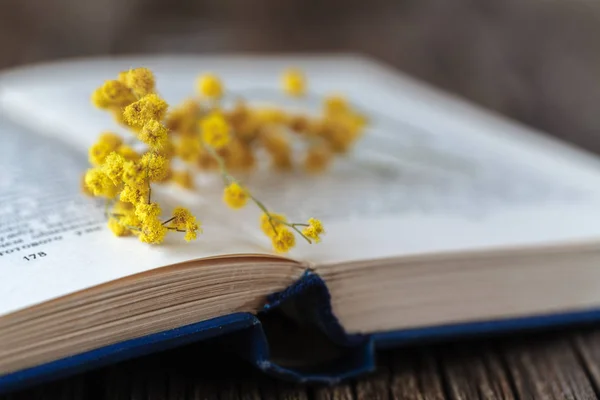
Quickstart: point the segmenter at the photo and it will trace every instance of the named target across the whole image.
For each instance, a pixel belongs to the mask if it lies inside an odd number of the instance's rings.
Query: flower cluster
[[[188,165],[205,170],[218,169],[218,162],[198,143],[201,141],[212,146],[224,161],[227,168],[232,171],[248,171],[256,168],[258,159],[266,156],[271,166],[278,170],[288,170],[294,167],[300,167],[312,174],[324,171],[337,155],[347,153],[361,136],[366,124],[366,118],[354,109],[343,96],[329,96],[324,99],[322,110],[316,115],[287,111],[281,108],[251,105],[233,93],[230,97],[236,99],[234,105],[226,110],[220,106],[227,93],[220,79],[216,75],[208,74],[200,77],[197,86],[200,97],[186,100],[167,114],[165,124],[170,130],[175,154],[184,160]],[[285,92],[299,101],[306,95],[306,79],[299,70],[289,70],[282,75],[282,87]]]
[[[109,227],[116,236],[137,235],[142,242],[160,244],[169,231],[185,233],[185,241],[195,240],[201,224],[186,208],[177,207],[170,218],[162,218],[161,206],[152,200],[152,185],[171,182],[188,189],[195,188],[193,170],[214,170],[219,172],[224,182],[223,202],[233,209],[240,209],[253,202],[262,212],[260,225],[277,252],[286,252],[296,245],[296,234],[310,243],[319,242],[325,230],[319,220],[311,218],[305,223],[290,222],[284,215],[272,212],[230,172],[254,169],[260,157],[267,156],[273,168],[287,170],[298,164],[311,174],[325,170],[335,155],[347,152],[361,135],[366,121],[342,96],[326,97],[322,110],[317,116],[288,112],[280,108],[251,106],[240,98],[233,107],[225,108],[223,100],[228,94],[218,76],[210,74],[202,75],[197,82],[198,95],[171,109],[157,92],[153,73],[148,68],[136,68],[119,74],[117,79],[107,81],[93,92],[92,101],[95,106],[110,112],[119,123],[129,129],[134,137],[126,140],[112,132],[104,132],[89,150],[90,169],[84,174],[83,189],[87,194],[106,198],[106,215]],[[306,95],[306,78],[299,70],[289,70],[282,75],[282,88],[290,97],[301,98]],[[187,167],[177,170],[171,166],[179,162]]]

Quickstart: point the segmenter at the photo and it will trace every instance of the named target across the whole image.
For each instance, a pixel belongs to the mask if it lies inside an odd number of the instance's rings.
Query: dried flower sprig
[[[223,202],[233,209],[243,208],[251,201],[262,211],[260,222],[261,229],[271,240],[274,249],[278,252],[286,252],[296,245],[295,233],[310,243],[318,243],[325,232],[321,221],[311,218],[305,223],[289,222],[284,215],[272,212],[244,185],[229,171],[248,171],[255,167],[257,158],[267,155],[275,169],[287,170],[293,167],[297,151],[293,141],[304,145],[305,151],[303,165],[306,171],[313,173],[325,170],[335,155],[346,153],[361,134],[367,120],[354,110],[344,98],[333,96],[325,99],[322,115],[314,117],[287,112],[280,108],[253,107],[239,99],[235,106],[229,110],[222,108],[222,101],[227,95],[224,85],[215,74],[202,75],[198,80],[197,88],[199,95],[170,110],[166,102],[156,92],[156,83],[153,73],[148,68],[136,68],[119,74],[117,79],[107,81],[92,93],[92,101],[95,106],[111,113],[118,122],[129,129],[137,140],[125,142],[119,135],[109,132],[101,134],[98,140],[89,150],[89,160],[92,167],[84,176],[84,192],[106,198],[106,215],[109,227],[116,236],[137,235],[142,242],[160,244],[169,231],[185,233],[185,241],[195,240],[201,230],[199,221],[185,208],[177,207],[170,218],[160,221],[161,209],[159,204],[152,201],[152,185],[170,181],[188,189],[194,189],[194,179],[190,170],[177,171],[172,169],[172,160],[178,158],[193,169],[218,170],[224,183]],[[300,98],[306,94],[306,79],[300,70],[287,70],[282,77],[282,89],[291,96]]]

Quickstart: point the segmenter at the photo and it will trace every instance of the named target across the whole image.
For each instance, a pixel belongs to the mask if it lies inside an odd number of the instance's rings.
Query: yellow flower
[[[248,200],[249,196],[247,191],[241,186],[237,183],[233,182],[224,189],[223,197],[223,201],[230,207],[234,209],[238,209],[244,207]]]
[[[178,230],[185,230],[186,234],[184,238],[188,242],[197,238],[197,233],[201,231],[199,224],[196,218],[187,208],[181,207],[177,207],[173,212],[173,217],[171,223],[172,226]]]
[[[146,172],[143,166],[140,162],[126,161],[123,166],[122,180],[127,184],[133,187],[140,186],[147,186],[147,179]]]
[[[154,92],[155,88],[155,79],[152,71],[147,68],[135,68],[137,69],[132,69],[125,73],[121,75],[123,83],[131,89],[131,90],[136,96],[141,97]]]
[[[303,133],[308,132],[311,124],[311,122],[307,116],[303,115],[293,115],[295,116],[290,116],[286,122],[289,128],[293,131],[299,133]]]
[[[169,168],[170,164],[168,159],[161,155],[153,153],[147,153],[142,156],[141,163],[142,167],[151,181],[160,181],[164,180],[167,176],[169,172]]]
[[[246,143],[238,139],[230,141],[230,144],[224,149],[227,149],[228,153],[226,160],[226,166],[231,170],[236,170],[241,171],[250,169],[255,165],[255,160],[254,155],[250,146]]]
[[[222,97],[223,93],[223,86],[220,79],[216,75],[210,74],[206,74],[199,77],[198,82],[198,90],[201,95],[210,98],[214,99],[218,99]]]
[[[185,134],[194,130],[197,118],[201,110],[197,102],[192,99],[188,99],[169,112],[166,117],[165,124],[169,130],[178,133]]]
[[[147,243],[154,244],[158,244],[162,243],[167,232],[167,228],[156,218],[148,218],[142,225],[142,232],[139,237],[140,241]]]
[[[174,171],[173,173],[172,180],[177,184],[184,188],[189,189],[193,189],[195,185],[193,177],[190,171],[186,170],[184,171]]]
[[[289,69],[284,72],[282,79],[282,86],[284,91],[289,95],[298,97],[304,95],[306,91],[306,83],[304,75],[300,70],[296,69]]]
[[[320,235],[325,233],[322,223],[320,220],[313,218],[308,219],[309,226],[303,229],[302,234],[309,238],[313,240],[317,243],[321,241]]]
[[[117,201],[111,210],[112,216],[122,227],[127,229],[128,234],[134,233],[135,234],[140,233],[134,228],[138,228],[141,226],[141,222],[135,214],[135,209],[133,205],[127,202]],[[118,229],[115,225],[113,232]]]
[[[123,139],[118,135],[114,133],[110,132],[105,132],[99,135],[98,142],[103,143],[104,143],[114,150],[121,146],[123,142]]]
[[[160,206],[156,203],[152,203],[148,204],[144,203],[139,203],[135,205],[135,214],[139,219],[143,223],[149,219],[153,219],[158,218],[161,213]]]
[[[282,110],[277,108],[270,107],[266,108],[260,108],[253,111],[253,116],[259,123],[266,124],[282,124],[286,123],[289,119],[288,115]]]
[[[102,167],[103,172],[108,176],[115,185],[121,184],[122,179],[125,160],[122,156],[117,153],[113,151],[106,157],[104,163]]]
[[[235,130],[236,136],[237,136],[247,142],[249,142],[253,140],[259,135],[262,124],[256,116],[250,115],[240,121],[234,121]]]
[[[118,73],[117,80],[122,83],[125,84],[126,84],[126,80],[129,70],[125,70],[127,71],[122,71]]]
[[[183,136],[176,142],[175,149],[175,154],[185,162],[195,162],[198,158],[202,150],[200,141],[198,137],[190,136]]]
[[[95,168],[87,170],[85,177],[85,184],[95,196],[103,196],[108,198],[112,198],[116,196],[117,192],[117,188],[106,174],[99,168]]]
[[[145,143],[154,149],[159,149],[163,148],[166,144],[168,139],[168,132],[167,128],[158,121],[153,119],[151,119],[145,124],[140,132],[139,131],[138,137],[141,141]]]
[[[352,118],[345,116],[339,116],[335,118],[327,118],[323,120],[319,130],[319,135],[326,140],[333,152],[338,153],[344,153],[348,151],[361,134],[361,128],[353,122]]]
[[[121,224],[117,218],[111,217],[108,221],[108,226],[115,236],[125,236],[130,235],[131,231]]]
[[[83,194],[91,197],[95,195],[93,193],[87,185],[86,182],[86,175],[85,173],[81,176],[80,183],[80,188]]]
[[[226,112],[226,117],[229,123],[233,126],[237,128],[240,123],[247,119],[250,115],[248,107],[244,101],[238,99],[233,107],[230,111]]]
[[[159,121],[163,119],[167,111],[168,105],[161,97],[156,94],[152,93],[143,97],[139,100],[130,104],[124,109],[123,114],[124,121],[133,128],[140,129],[149,121],[153,119]]]
[[[276,236],[276,235],[284,226],[280,221],[287,222],[287,218],[282,214],[274,213],[270,213],[270,219],[268,214],[263,213],[260,218],[260,225],[262,230],[268,237],[272,238]]]
[[[346,99],[343,96],[335,95],[334,96],[326,97],[324,101],[324,110],[326,115],[336,115],[348,113],[350,109],[349,105]]]
[[[128,202],[135,205],[141,202],[145,202],[148,197],[148,190],[147,186],[133,186],[126,184],[120,194],[120,200],[124,202]]]
[[[272,239],[272,243],[274,248],[276,252],[281,253],[285,253],[295,246],[295,237],[289,229],[285,228],[279,228],[277,234]]]
[[[123,108],[121,107],[111,107],[107,110],[112,114],[114,120],[120,125],[125,127],[129,127],[129,126],[125,121],[123,114]]]
[[[304,162],[304,166],[307,171],[313,173],[321,172],[327,168],[332,159],[332,153],[327,147],[323,146],[312,146],[307,152],[306,157]]]
[[[137,161],[140,157],[138,153],[130,146],[126,145],[122,145],[117,148],[117,153],[121,155],[125,160],[130,161]]]
[[[114,204],[112,211],[113,213],[120,214],[133,213],[134,211],[134,207],[132,204],[124,202],[118,201]]]
[[[197,232],[201,231],[199,226],[195,221],[195,216],[193,222],[188,222],[186,225],[185,229],[186,233],[184,237],[184,239],[188,242],[193,241],[191,240],[196,240],[197,236]]]
[[[361,114],[354,112],[349,117],[353,125],[356,129],[361,130],[368,124],[368,117],[363,114]]]
[[[195,223],[196,219],[187,208],[182,207],[178,207],[174,209],[173,214],[172,225],[178,229],[184,229],[188,223]]]
[[[162,148],[158,149],[157,153],[163,156],[168,159],[172,159],[174,157],[175,153],[175,146],[170,137],[168,137]]]
[[[125,215],[121,217],[120,216],[119,223],[125,227],[130,227],[127,229],[131,229],[131,233],[137,234],[140,231],[132,229],[129,228],[141,228],[142,223],[141,222],[134,212],[130,210],[122,212]],[[126,204],[130,204],[128,203],[123,203]]]
[[[99,88],[94,91],[92,95],[92,101],[95,106],[99,108],[119,107],[123,107],[135,101],[135,97],[131,92],[127,86],[117,80],[108,80]]]
[[[108,101],[104,96],[100,87],[92,92],[91,98],[90,98],[93,105],[98,108],[103,109],[109,108],[111,105]]]
[[[196,164],[198,168],[205,170],[209,170],[214,169],[218,167],[218,163],[208,151],[204,149],[202,149],[196,161]]]
[[[289,141],[285,134],[280,130],[276,128],[272,128],[265,131],[263,135],[261,135],[261,142],[269,154],[273,155],[282,154],[286,154],[290,152],[290,146]]]
[[[285,134],[279,130],[275,129],[268,129],[261,137],[261,142],[267,152],[271,155],[273,167],[279,170],[288,170],[292,167],[291,148],[289,141]]]
[[[200,121],[200,126],[202,133],[202,139],[204,143],[216,149],[222,148],[228,144],[230,140],[229,133],[229,126],[223,117],[223,116],[217,113],[213,113]]]
[[[97,166],[101,165],[105,160],[108,155],[114,150],[110,145],[104,142],[97,142],[89,148],[88,154],[89,158],[89,161],[92,165]]]
[[[291,155],[288,151],[288,153],[275,154],[272,159],[272,165],[276,170],[283,171],[287,171],[291,170],[293,166],[292,163]]]

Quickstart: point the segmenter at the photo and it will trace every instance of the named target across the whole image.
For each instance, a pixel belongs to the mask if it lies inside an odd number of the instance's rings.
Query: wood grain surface
[[[352,400],[381,399],[433,400],[452,399],[597,399],[600,383],[600,325],[568,329],[445,343],[383,351],[378,354],[378,370],[372,374],[334,386],[311,386],[279,381],[264,375],[233,355],[225,355],[213,346],[201,343],[166,352],[129,361],[59,381],[4,396],[0,400],[31,399],[160,399],[183,400],[187,399],[242,400]]]

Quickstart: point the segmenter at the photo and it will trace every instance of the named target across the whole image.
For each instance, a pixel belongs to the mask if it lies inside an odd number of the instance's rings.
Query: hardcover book
[[[377,62],[353,55],[324,56],[254,57],[242,56],[194,57],[174,56],[90,59],[20,68],[0,73],[0,392],[198,340],[213,340],[227,350],[238,352],[264,371],[298,381],[334,382],[373,369],[375,349],[426,340],[592,321],[600,318],[600,164],[594,156],[415,81]],[[181,204],[200,213],[206,235],[191,244],[169,239],[159,247],[112,235],[107,228],[103,205],[81,194],[81,172],[87,168],[87,150],[101,131],[122,129],[116,122],[90,105],[90,92],[104,80],[137,65],[154,70],[162,96],[173,105],[191,95],[194,80],[201,72],[218,71],[230,90],[253,102],[308,109],[319,107],[311,96],[340,91],[369,118],[370,124],[354,150],[321,175],[264,173],[247,175],[243,182],[260,191],[264,201],[300,219],[315,215],[327,223],[322,244],[298,246],[285,256],[275,255],[257,227],[259,213],[249,207],[232,213],[222,204],[218,176],[202,175],[197,192],[166,184],[155,193],[166,203]],[[310,95],[301,106],[280,96],[276,76],[289,65],[303,69],[310,81]],[[303,342],[302,355],[289,352]]]

